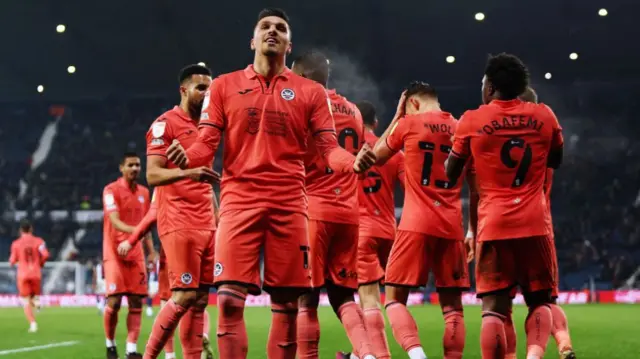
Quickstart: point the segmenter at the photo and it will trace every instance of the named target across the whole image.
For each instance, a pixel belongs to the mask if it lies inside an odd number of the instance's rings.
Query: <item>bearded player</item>
[[[374,354],[365,329],[362,309],[355,303],[354,294],[358,287],[357,274],[358,226],[358,197],[358,179],[356,173],[336,173],[326,165],[322,155],[315,147],[314,138],[309,138],[309,151],[305,159],[306,175],[305,183],[309,205],[309,242],[310,246],[313,292],[300,296],[297,329],[298,358],[319,358],[320,329],[317,312],[321,288],[326,287],[330,304],[341,321],[352,344],[356,351],[364,356]],[[328,90],[339,146],[356,155],[364,143],[364,127],[360,113],[356,106],[345,98],[337,94],[335,90]],[[293,64],[292,71],[303,77],[314,81],[326,88],[329,77],[329,61],[323,53],[316,51],[309,51],[298,57]]]
[[[193,168],[211,162],[224,132],[223,167],[225,176],[221,185],[221,205],[220,224],[216,244],[215,282],[218,287],[218,348],[222,359],[246,358],[248,349],[247,334],[244,319],[246,293],[259,294],[261,287],[271,295],[272,320],[267,347],[267,358],[294,358],[296,351],[296,332],[297,298],[311,289],[304,159],[308,149],[307,143],[309,134],[313,135],[315,146],[333,172],[362,172],[375,161],[369,148],[355,156],[339,147],[325,89],[319,84],[292,73],[285,65],[286,55],[291,52],[291,33],[288,16],[280,9],[265,9],[259,14],[250,45],[255,54],[253,64],[242,70],[222,75],[214,80],[205,102],[197,142],[185,151],[181,146],[173,145],[167,153],[168,157],[183,168]],[[260,279],[260,250],[264,250],[264,281]]]
[[[465,342],[465,331],[461,293],[470,287],[462,223],[461,183],[448,180],[444,172],[444,165],[452,145],[452,135],[457,125],[456,119],[450,114],[441,110],[436,91],[428,84],[421,82],[412,82],[401,98],[397,113],[388,130],[377,142],[374,150],[379,164],[383,164],[404,147],[405,153],[405,201],[399,227],[387,265],[385,278],[386,310],[396,340],[412,359],[427,359],[420,342],[416,323],[406,307],[408,296],[411,288],[426,285],[430,270],[434,274],[436,286],[445,324],[443,339],[444,359],[461,359]]]
[[[104,312],[104,326],[108,359],[118,359],[115,341],[115,335],[118,319],[118,314],[123,296],[127,295],[128,303],[126,357],[129,359],[142,358],[141,354],[137,352],[137,342],[140,330],[142,306],[143,299],[147,294],[147,275],[144,254],[141,242],[124,257],[120,257],[117,252],[117,248],[120,243],[126,241],[129,235],[147,212],[150,205],[149,190],[136,182],[140,171],[140,158],[134,153],[125,153],[119,167],[122,177],[106,186],[103,192],[103,264],[105,279],[107,300]],[[150,260],[155,261],[155,252],[150,235],[145,241]]]
[[[505,321],[509,314],[512,288],[519,284],[530,312],[525,323],[527,338],[527,358],[536,359],[543,357],[552,327],[552,291],[556,284],[556,258],[550,231],[551,225],[544,190],[544,183],[547,167],[557,169],[562,162],[563,144],[561,128],[553,112],[545,105],[524,102],[517,98],[528,88],[529,71],[518,57],[503,53],[489,58],[483,80],[483,105],[479,109],[465,112],[456,130],[453,149],[447,163],[447,174],[453,182],[462,174],[467,159],[473,158],[475,170],[475,186],[479,194],[476,260],[476,277],[478,297],[482,299],[483,310],[481,334],[481,348],[483,358],[505,357],[507,344],[506,340]]]
[[[167,342],[173,335],[176,328],[180,323],[179,333],[185,359],[200,359],[202,351],[202,340],[206,308],[209,296],[209,288],[213,283],[214,259],[214,240],[216,226],[213,201],[214,195],[211,183],[218,181],[219,175],[212,170],[212,161],[191,169],[180,169],[168,160],[165,154],[168,147],[174,142],[189,148],[198,138],[197,127],[205,94],[211,82],[211,73],[208,68],[198,65],[191,65],[182,69],[179,74],[180,105],[166,112],[154,121],[147,135],[147,182],[156,187],[157,215],[157,227],[162,247],[166,256],[169,283],[172,292],[171,298],[158,314],[145,350],[145,359],[156,358]]]
[[[34,313],[34,309],[39,310],[40,306],[39,296],[41,291],[41,280],[42,276],[41,269],[49,257],[49,253],[43,239],[33,235],[33,228],[29,220],[23,219],[20,224],[20,237],[12,243],[9,262],[12,266],[17,265],[18,269],[17,274],[17,280],[18,292],[22,302],[25,316],[29,324],[29,333],[36,333],[38,328]]]

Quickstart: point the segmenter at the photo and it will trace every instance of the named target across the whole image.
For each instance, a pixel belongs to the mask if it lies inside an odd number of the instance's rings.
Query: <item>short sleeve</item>
[[[310,92],[309,98],[310,100],[310,115],[309,122],[312,134],[314,136],[323,132],[331,132],[335,133],[335,124],[331,108],[331,104],[326,92],[320,85],[315,86],[311,86],[309,90]]]
[[[388,137],[386,139],[386,143],[388,147],[392,150],[396,152],[400,151],[404,146],[404,142],[406,137],[409,132],[410,126],[410,121],[406,118],[402,118],[398,119],[389,133]]]
[[[213,80],[208,90],[205,95],[203,102],[199,126],[209,126],[214,127],[222,131],[225,127],[225,119],[223,102],[224,94],[225,81],[223,77],[218,77]]]
[[[43,254],[47,251],[46,242],[45,244],[44,240],[40,239],[39,242],[38,251],[42,254]]]
[[[405,156],[404,152],[400,151],[393,156],[396,158],[395,163],[396,168],[395,173],[396,171],[396,177],[400,177],[403,172],[405,172]]]
[[[359,144],[359,148],[362,148],[366,142],[366,131],[362,117],[361,113],[357,106],[353,104],[352,104],[355,114],[356,121],[358,122],[358,126],[360,130],[359,134],[360,138]]]
[[[105,213],[105,214],[109,214],[113,212],[118,212],[118,208],[116,194],[110,187],[106,187],[103,192],[103,209]]]
[[[166,151],[173,141],[170,124],[166,117],[162,117],[154,121],[146,135],[147,149],[147,156],[153,155],[162,156],[166,156]]]
[[[453,142],[453,146],[451,154],[457,157],[466,159],[471,155],[470,150],[471,121],[471,117],[468,111],[463,115],[458,122],[454,135]]]
[[[562,133],[562,129],[556,116],[552,109],[546,105],[542,104],[541,105],[545,111],[548,123],[551,125],[552,131],[552,137],[551,148],[558,148],[563,146],[564,142]]]

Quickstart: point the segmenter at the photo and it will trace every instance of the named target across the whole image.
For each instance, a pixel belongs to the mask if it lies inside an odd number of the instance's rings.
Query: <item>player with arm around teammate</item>
[[[525,327],[527,338],[527,358],[535,359],[543,357],[552,327],[551,298],[552,290],[556,284],[556,262],[553,245],[550,239],[550,219],[543,187],[547,167],[558,168],[562,162],[563,144],[561,128],[551,109],[546,105],[523,102],[518,98],[527,88],[529,81],[528,69],[518,57],[503,53],[489,58],[485,71],[482,88],[484,106],[464,114],[455,133],[454,146],[447,164],[447,174],[450,180],[456,181],[463,172],[467,160],[472,157],[476,174],[474,182],[479,194],[476,258],[476,287],[483,304],[483,313],[481,333],[481,347],[483,358],[504,357],[507,344],[504,324],[511,306],[511,289],[517,285],[522,289],[529,311]]]

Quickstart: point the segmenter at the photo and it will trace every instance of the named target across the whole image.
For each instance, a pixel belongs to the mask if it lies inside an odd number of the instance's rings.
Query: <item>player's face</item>
[[[259,51],[266,56],[283,56],[291,52],[291,35],[289,25],[281,18],[274,16],[270,16],[264,18],[259,21],[254,30],[254,35],[251,41],[251,46],[252,50]]]
[[[484,76],[482,82],[482,100],[484,104],[488,104],[492,101],[494,92],[493,87],[490,82],[487,78],[488,77]]]
[[[181,93],[186,96],[190,108],[193,113],[201,113],[203,103],[205,95],[209,88],[211,84],[212,80],[210,76],[206,75],[193,75],[189,81],[185,85],[181,86]]]
[[[128,180],[134,180],[138,178],[140,172],[141,164],[139,157],[129,157],[125,159],[124,163],[120,165],[120,170],[124,178]]]

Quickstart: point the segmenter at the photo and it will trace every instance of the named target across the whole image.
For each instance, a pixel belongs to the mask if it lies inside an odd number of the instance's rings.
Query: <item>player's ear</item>
[[[187,92],[187,90],[186,86],[182,85],[180,85],[179,90],[181,96],[185,96]]]
[[[416,98],[410,98],[409,101],[416,110],[418,110],[420,109],[420,105],[419,101],[416,100]]]
[[[255,51],[256,49],[254,38],[253,37],[250,41],[250,46],[251,50]]]
[[[290,42],[287,48],[286,53],[288,55],[290,55],[292,51],[292,43]]]

